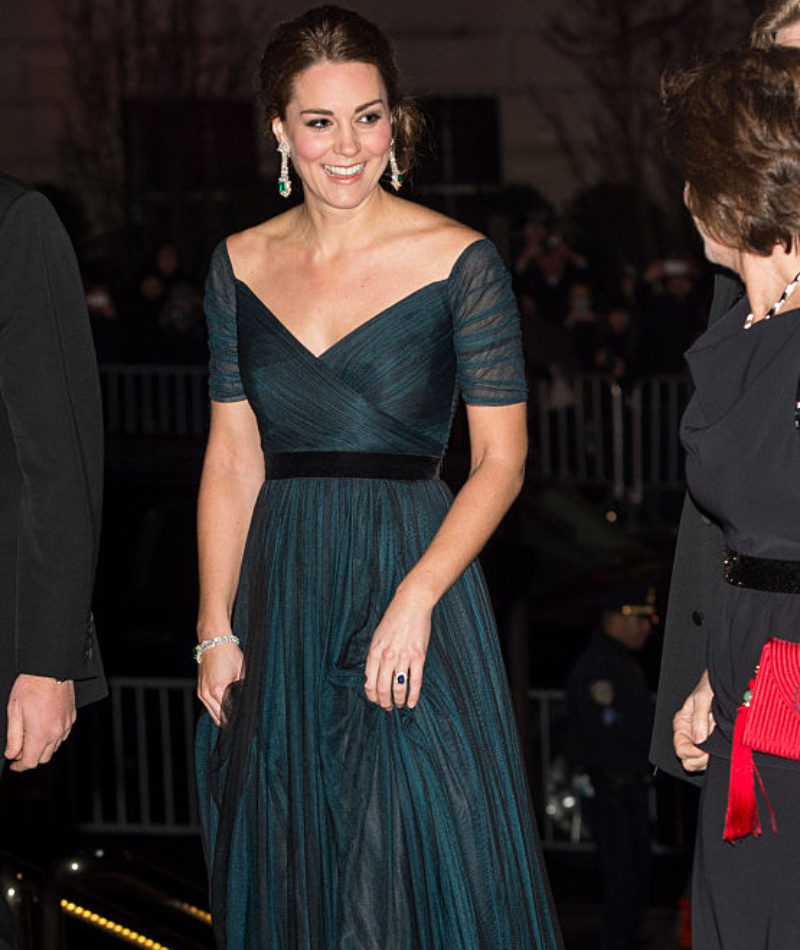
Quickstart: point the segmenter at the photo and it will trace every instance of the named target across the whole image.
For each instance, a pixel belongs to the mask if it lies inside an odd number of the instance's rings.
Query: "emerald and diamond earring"
[[[292,189],[292,185],[290,177],[288,161],[291,149],[287,141],[281,141],[277,149],[281,155],[281,161],[280,172],[278,180],[278,192],[281,197],[286,198],[290,196]]]
[[[394,149],[394,143],[393,139],[390,146],[389,159],[389,164],[391,176],[391,184],[395,191],[399,191],[402,185],[403,177],[399,169],[396,159]]]

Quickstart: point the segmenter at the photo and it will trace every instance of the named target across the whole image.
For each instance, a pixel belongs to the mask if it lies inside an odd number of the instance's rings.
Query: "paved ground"
[[[192,901],[202,905],[205,891],[205,874],[201,846],[196,839],[129,838],[125,842],[117,840],[115,849],[104,857],[117,872],[120,885],[118,892],[110,895],[118,907],[141,904],[141,893],[137,899],[135,887],[125,889],[125,877],[133,884],[144,876],[149,884],[162,886],[171,893],[194,894]],[[569,854],[550,851],[546,859],[567,950],[597,950],[601,916],[599,871],[592,853]],[[640,950],[681,950],[679,900],[688,881],[689,856],[667,856],[654,858],[651,885],[651,902]],[[74,920],[66,928],[67,950],[102,950],[118,943]],[[147,909],[139,905],[138,926],[154,926],[155,919]],[[212,946],[210,935],[203,930],[190,945],[197,948]],[[88,850],[112,844],[106,839],[80,842]],[[52,857],[53,851],[44,847],[37,861],[43,868]],[[91,903],[93,897],[85,895],[84,903]],[[121,853],[134,856],[121,860]],[[179,942],[172,940],[167,944],[178,946]]]
[[[546,857],[563,933],[566,950],[597,950],[601,918],[599,870],[591,853],[573,855],[549,853]],[[651,879],[651,903],[642,937],[641,950],[680,950],[681,916],[679,902],[687,884],[690,865],[689,855],[657,856],[653,861]]]
[[[561,903],[560,908],[560,915],[566,950],[597,950],[600,921],[600,907],[582,904],[569,905]],[[678,950],[681,946],[679,939],[680,929],[678,908],[653,908],[649,912],[642,938],[641,950]]]

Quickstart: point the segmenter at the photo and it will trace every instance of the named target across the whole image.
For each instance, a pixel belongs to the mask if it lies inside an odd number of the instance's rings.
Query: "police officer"
[[[655,611],[655,588],[639,585],[617,586],[601,598],[600,623],[567,678],[567,705],[569,736],[569,757],[574,767],[589,774],[593,796],[587,800],[588,819],[597,845],[603,880],[603,917],[600,950],[633,950],[646,912],[650,848],[647,795],[649,741],[652,725],[652,702],[645,676],[636,654],[643,648],[657,619]]]

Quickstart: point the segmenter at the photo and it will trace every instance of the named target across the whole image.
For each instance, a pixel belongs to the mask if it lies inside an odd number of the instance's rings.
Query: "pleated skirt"
[[[478,563],[471,565],[435,608],[420,702],[414,710],[386,711],[368,702],[363,689],[366,658],[372,635],[399,582],[422,555],[447,512],[452,498],[443,483],[341,478],[303,478],[266,482],[257,502],[243,562],[234,620],[245,654],[245,679],[228,692],[226,724],[219,730],[205,714],[198,725],[196,756],[203,829],[217,941],[224,950],[553,950],[562,946],[536,832],[494,621]]]

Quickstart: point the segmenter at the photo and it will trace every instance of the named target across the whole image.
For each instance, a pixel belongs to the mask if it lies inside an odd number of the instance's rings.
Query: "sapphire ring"
[[[406,685],[407,681],[407,671],[395,671],[393,678],[393,685],[396,687],[402,687]]]

